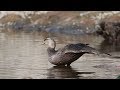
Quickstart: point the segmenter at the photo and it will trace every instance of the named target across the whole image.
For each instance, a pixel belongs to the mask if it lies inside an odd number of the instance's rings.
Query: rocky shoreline
[[[115,27],[114,23],[118,23],[120,22],[120,11],[0,11],[0,29],[1,31],[9,29],[10,32],[10,30],[19,31],[25,31],[29,32],[38,31],[43,31],[53,33],[72,34],[76,35],[83,34],[89,34],[98,32],[97,33],[97,34],[102,36],[107,40],[112,41],[110,42],[117,41],[117,43],[120,39],[119,35],[120,31],[119,23]],[[100,25],[102,24],[100,23],[105,22],[105,25],[103,26]],[[102,28],[105,27],[105,29]],[[117,30],[116,28],[117,27]],[[115,38],[116,37],[118,38]],[[118,40],[115,40],[116,39]]]

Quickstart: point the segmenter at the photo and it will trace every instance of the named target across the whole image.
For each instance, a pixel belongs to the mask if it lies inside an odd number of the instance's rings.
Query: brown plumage
[[[55,50],[56,44],[54,40],[50,38],[48,38],[43,41],[45,41],[49,42],[47,43],[49,47],[47,49],[48,54],[49,58],[49,60],[48,58],[49,62],[55,65],[67,65],[68,66],[73,62],[79,58],[84,54],[87,53],[91,54],[95,54],[99,55],[100,54],[99,51],[94,48],[93,48],[89,46],[87,45],[89,44],[76,43],[78,44],[69,44],[65,46],[64,47],[57,50]]]

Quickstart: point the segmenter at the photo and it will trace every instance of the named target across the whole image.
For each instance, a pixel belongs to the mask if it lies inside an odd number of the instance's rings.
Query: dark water
[[[73,35],[75,36],[69,35],[49,34],[44,32],[38,33],[37,32],[33,33],[21,33],[23,32],[15,33],[11,32],[13,33],[5,32],[7,33],[0,33],[0,79],[52,79],[101,79],[113,79],[117,78],[120,74],[120,50],[119,45],[117,46],[112,45],[108,44],[105,42],[103,42],[103,38],[101,37],[90,35]],[[48,58],[46,50],[48,46],[42,45],[41,44],[43,43],[43,39],[47,37],[53,37],[57,43],[57,48],[63,47],[65,45],[69,43],[76,43],[80,42],[84,43],[88,43],[91,44],[89,45],[98,49],[102,52],[109,52],[112,56],[110,57],[103,55],[98,56],[87,54],[84,55],[79,59],[71,64],[71,67],[58,67],[53,65],[48,62]]]

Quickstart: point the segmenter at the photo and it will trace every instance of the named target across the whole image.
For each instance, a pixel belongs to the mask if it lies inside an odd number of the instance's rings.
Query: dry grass
[[[19,15],[14,14],[10,14],[5,16],[0,19],[0,23],[5,24],[7,24],[9,22],[17,22],[15,21],[25,22],[25,24],[32,24],[30,23],[34,24],[45,25],[43,26],[55,24],[55,25],[57,24],[66,26],[64,25],[83,25],[87,27],[92,27],[94,26],[96,21],[94,20],[96,19],[92,19],[95,17],[99,15],[99,13],[97,12],[92,12],[82,16],[80,16],[80,13],[82,12],[78,11],[50,11],[52,12],[48,12],[47,14],[39,14],[41,15],[36,14],[32,14],[28,16],[27,15],[25,19],[23,18]],[[112,22],[120,22],[120,18],[119,14],[116,14],[112,16],[107,16],[101,21]],[[92,16],[93,18],[91,18]]]
[[[19,20],[24,19],[19,15],[14,14],[11,14],[4,16],[0,19],[0,23],[6,24],[6,23],[10,22],[21,21]]]
[[[32,15],[31,18],[32,22],[33,22],[44,25],[51,24],[57,24],[55,23],[60,24],[62,25],[63,23],[63,25],[66,24],[73,23],[71,22],[75,21],[76,16],[79,16],[79,13],[77,12],[73,12],[61,11],[58,11],[54,12],[50,12],[44,15]]]
[[[120,15],[117,14],[115,15],[104,18],[104,21],[107,22],[120,22]]]

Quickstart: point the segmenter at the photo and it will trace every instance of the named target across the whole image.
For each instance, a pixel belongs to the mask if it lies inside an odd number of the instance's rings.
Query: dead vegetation
[[[19,21],[23,19],[20,15],[13,14],[9,14],[9,15],[4,16],[0,19],[0,23],[5,24],[9,22],[14,22]]]

